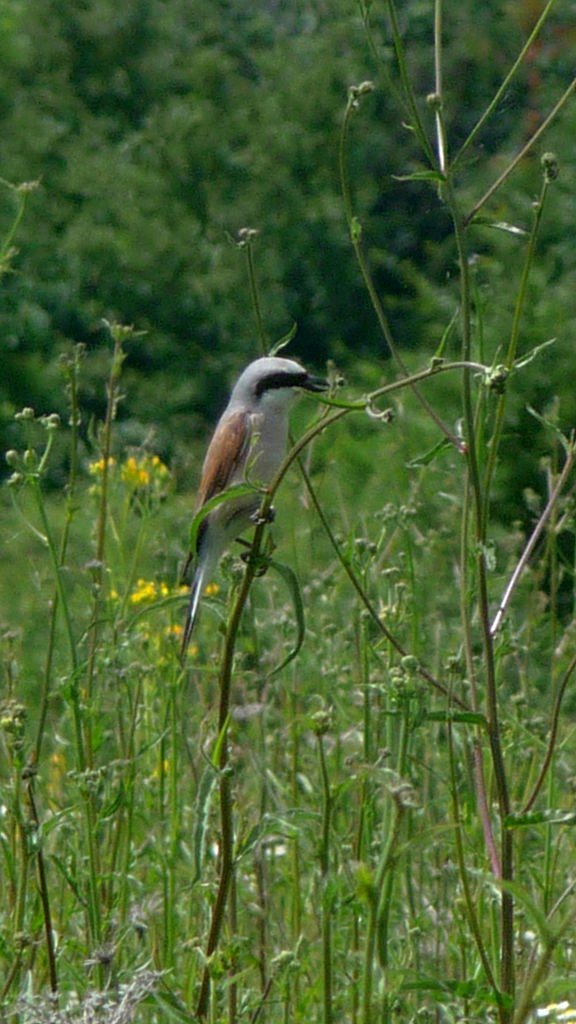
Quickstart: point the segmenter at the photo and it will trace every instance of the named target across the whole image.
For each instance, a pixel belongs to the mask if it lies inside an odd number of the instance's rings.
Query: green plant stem
[[[16,186],[4,179],[0,179],[0,183],[11,191],[17,198],[17,210],[10,226],[3,236],[2,242],[0,246],[0,275],[5,272],[10,263],[10,258],[13,251],[11,247],[17,231],[19,227],[25,211],[27,196],[38,184],[38,182]]]
[[[565,463],[546,505],[526,545],[502,596],[495,616],[490,628],[491,636],[495,635],[499,629],[515,589],[526,567],[545,526],[557,505],[558,499],[566,484],[569,475],[573,467],[576,456],[576,443],[572,437],[566,456]]]
[[[77,770],[83,776],[87,768],[83,717],[80,702],[79,685],[79,667],[76,643],[73,631],[70,610],[62,579],[61,565],[44,504],[39,480],[33,477],[32,484],[35,498],[48,548],[57,591],[64,618],[71,659],[71,672],[70,701],[72,706],[75,734]],[[82,804],[84,808],[89,867],[87,910],[91,942],[95,946],[99,945],[101,934],[100,897],[97,880],[99,874],[96,841],[96,817],[93,800],[90,791],[82,781]]]
[[[298,719],[298,694],[294,685],[290,691],[290,729],[291,755],[290,770],[292,806],[296,808],[300,802],[300,795],[299,779],[301,770],[300,761],[300,737]],[[292,853],[291,863],[292,877],[291,894],[292,898],[291,913],[291,935],[292,945],[295,946],[301,934],[302,924],[301,870],[300,859],[300,850],[297,835],[291,843]]]
[[[333,994],[332,961],[333,957],[332,942],[332,902],[330,894],[330,836],[333,799],[328,774],[322,733],[320,732],[317,736],[322,794],[322,827],[319,854],[322,894],[321,898],[322,962],[323,992],[323,1024],[333,1024]]]
[[[475,902],[470,888],[465,853],[458,790],[458,783],[452,722],[448,720],[448,749],[451,783],[450,788],[451,792],[456,854],[466,913],[469,926],[477,948],[488,983],[497,999],[499,995],[498,988],[482,935],[482,931],[476,910]]]
[[[386,977],[389,965],[389,926],[395,878],[396,862],[396,855],[388,861],[386,872],[381,882],[377,875],[378,895],[376,918],[376,938],[379,962],[384,974],[384,984],[382,994],[382,1018],[383,1024],[388,1024],[390,1017],[390,1004],[388,987]],[[410,731],[410,699],[404,701],[401,712],[396,771],[399,778],[403,779],[407,766],[408,747]],[[403,818],[406,811],[401,792],[394,795],[394,808],[399,807]]]
[[[403,42],[400,33],[394,0],[387,0],[387,4],[395,51],[405,103],[413,123],[412,126],[424,153],[431,166],[435,166],[434,154],[420,116],[411,82],[409,76],[405,59]]]
[[[379,53],[377,45],[374,40],[372,27],[370,21],[370,15],[372,7],[372,0],[359,0],[360,11],[369,47],[372,56],[379,69],[380,74],[384,77],[384,88],[386,93],[394,98],[395,102],[400,109],[404,102],[403,96],[396,83],[394,76],[390,72],[385,62]]]
[[[445,424],[416,386],[416,381],[410,374],[396,344],[365,258],[361,242],[361,229],[358,221],[354,216],[346,157],[348,129],[351,116],[356,107],[357,100],[350,94],[344,117],[339,146],[339,162],[341,189],[351,242],[361,275],[382,333],[394,360],[402,373],[405,381],[423,408],[442,433],[458,450],[462,451],[461,441]],[[393,11],[393,3],[389,4]]]
[[[336,539],[302,461],[298,459],[298,465],[310,497],[328,539],[342,567],[375,626],[401,657],[407,656],[408,652],[400,642],[389,630],[371,601],[362,583],[355,572],[350,562],[346,557]],[[442,695],[447,696],[449,690],[418,661],[417,672],[426,683]],[[469,710],[468,705],[459,698],[454,697],[454,702],[463,710]],[[295,449],[301,450],[299,441],[289,456],[290,460]]]
[[[251,586],[257,571],[263,534],[267,519],[266,515],[262,515],[255,531],[242,581],[227,624],[219,670],[219,697],[217,766],[219,773],[220,821],[220,874],[217,894],[212,912],[211,923],[205,953],[205,963],[196,1012],[200,1019],[206,1019],[210,1006],[210,959],[218,947],[234,870],[233,844],[234,840],[233,815],[233,805],[229,759],[228,733],[230,718],[230,697],[234,655],[241,616],[247,600]]]
[[[52,673],[59,604],[59,589],[58,580],[61,570],[65,563],[73,520],[76,510],[76,498],[75,493],[78,469],[78,432],[79,418],[78,395],[78,374],[80,354],[78,348],[73,359],[67,367],[70,393],[70,426],[71,430],[70,451],[70,466],[68,475],[65,520],[57,560],[58,574],[51,604],[49,628],[40,702],[40,710],[36,733],[33,757],[34,764],[38,764],[40,760],[52,686]]]
[[[529,973],[525,981],[519,996],[512,1020],[513,1024],[525,1024],[534,1007],[534,1002],[537,991],[545,977],[548,970],[549,963],[554,953],[566,935],[573,929],[576,913],[572,912],[568,914],[554,934],[549,936],[542,944],[543,947],[533,968]]]
[[[435,91],[439,103],[443,94],[442,79],[442,0],[435,0],[434,9],[434,57]],[[443,119],[439,108],[435,112],[437,144],[437,162],[440,172],[445,176],[447,168],[447,145]]]
[[[25,923],[30,855],[26,824],[24,819],[22,793],[22,768],[21,757],[14,755],[12,768],[13,784],[12,817],[15,824],[11,838],[11,858],[14,864],[19,864],[19,869],[16,881],[16,890],[13,919],[12,936],[16,946],[15,955],[0,992],[0,999],[4,999],[8,994],[19,974],[22,963],[24,948]]]
[[[40,822],[35,802],[33,784],[33,775],[29,775],[26,783],[28,803],[30,810],[30,818],[35,832],[37,845],[36,856],[38,883],[38,888],[42,909],[47,956],[50,990],[55,995],[59,989],[51,911],[44,857],[40,841]]]
[[[556,0],[548,0],[546,5],[525,42],[518,56],[485,110],[451,162],[451,170],[453,174],[457,166],[488,120],[496,110],[499,102],[506,92],[520,68],[545,22]]]
[[[529,796],[521,809],[520,814],[527,814],[534,805],[543,785],[551,763],[556,743],[561,705],[569,682],[576,668],[576,653],[572,658],[565,673],[555,698],[551,716],[551,721],[546,752],[536,781]]]
[[[252,307],[255,319],[261,355],[265,356],[268,352],[268,342],[262,316],[258,288],[257,289],[253,250],[253,236],[249,236],[246,240],[244,247],[246,255],[247,269],[250,292]]]
[[[96,539],[93,568],[93,584],[94,592],[91,622],[88,635],[88,653],[86,677],[86,699],[89,711],[86,727],[86,760],[89,768],[93,768],[92,728],[91,724],[93,691],[102,615],[102,592],[104,580],[104,565],[108,510],[109,465],[112,443],[112,427],[116,414],[118,398],[118,386],[123,358],[122,342],[125,335],[120,328],[112,328],[113,347],[110,371],[107,388],[107,405],[101,445],[102,472],[100,486],[100,496],[96,532]]]
[[[33,476],[31,483],[42,526],[43,534],[45,538],[49,552],[51,565],[55,580],[56,590],[63,614],[67,639],[69,647],[73,685],[77,686],[78,667],[77,646],[72,624],[71,612],[63,586],[60,560],[46,511],[39,480]],[[78,744],[79,769],[83,770],[85,763],[83,749],[83,741]]]
[[[235,978],[238,968],[236,951],[232,949],[230,955],[230,962],[228,970],[230,977],[228,988],[228,1024],[236,1024],[238,1007],[238,987]],[[228,910],[228,916],[230,932],[231,936],[236,936],[238,929],[238,905],[236,879],[234,871],[232,870],[229,889]]]
[[[392,826],[382,854],[370,893],[362,983],[362,994],[360,1014],[361,1024],[373,1024],[372,1002],[376,945],[379,923],[384,910],[385,896],[384,887],[387,876],[393,865],[399,841],[403,818],[404,808],[400,799],[395,799]]]
[[[469,224],[485,204],[505,182],[518,165],[533,148],[535,144],[556,118],[563,107],[576,89],[576,78],[575,76],[557,103],[525,145],[497,179],[476,203],[462,221],[465,225]]]
[[[473,408],[470,371],[463,370],[464,417],[468,447],[468,471],[474,514],[474,540],[478,595],[478,608],[481,630],[486,682],[486,714],[488,735],[496,787],[500,822],[500,863],[503,881],[512,881],[514,875],[512,834],[505,824],[510,811],[508,784],[501,742],[498,707],[498,694],[495,667],[493,641],[490,624],[486,559],[486,527],[483,514],[484,506],[476,440],[475,418]],[[446,186],[446,195],[454,227],[460,273],[462,344],[462,359],[467,362],[471,357],[471,304],[468,256],[464,224],[450,178]],[[500,983],[502,992],[512,1000],[514,995],[514,906],[512,894],[504,889],[501,899],[501,962]],[[500,1024],[508,1024],[511,1012],[503,1004],[500,1008]],[[464,624],[469,628],[468,616]]]
[[[180,841],[181,817],[179,796],[180,790],[180,767],[178,761],[178,736],[180,725],[180,717],[177,699],[178,678],[171,681],[167,711],[170,748],[168,770],[168,791],[169,821],[168,825],[169,843],[169,851],[167,867],[165,916],[164,965],[165,969],[174,969],[174,961],[176,945],[176,930],[175,911],[178,900],[176,865]]]
[[[542,219],[546,197],[550,183],[545,172],[543,179],[540,195],[536,205],[536,214],[534,218],[530,234],[516,301],[510,338],[504,364],[507,371],[511,370],[516,356],[521,322],[526,302],[528,281],[533,262],[538,234]],[[494,425],[488,451],[488,456],[483,485],[484,489],[484,496],[483,519],[487,523],[490,490],[497,462],[507,400],[506,390],[499,397],[496,410]]]

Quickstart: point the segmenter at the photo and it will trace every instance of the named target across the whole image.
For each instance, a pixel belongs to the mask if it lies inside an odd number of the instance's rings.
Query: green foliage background
[[[152,424],[165,457],[182,450],[223,403],[223,385],[256,350],[245,263],[234,243],[242,226],[257,228],[256,265],[265,322],[271,341],[299,325],[293,351],[318,366],[331,356],[358,380],[360,354],[379,366],[387,354],[355,267],[345,227],[337,173],[338,136],[348,85],[371,77],[378,87],[355,129],[350,176],[369,239],[373,273],[401,347],[434,350],[455,301],[454,252],[446,213],[427,184],[397,182],[394,177],[416,169],[412,141],[402,122],[393,75],[393,52],[383,7],[340,1],[289,4],[129,0],[121,5],[105,0],[68,4],[55,0],[5,0],[2,9],[0,80],[1,174],[10,182],[38,181],[19,233],[11,275],[4,280],[0,327],[3,367],[0,410],[6,444],[13,412],[26,403],[48,412],[59,405],[53,356],[72,341],[84,341],[90,353],[86,402],[101,414],[102,317],[132,324],[147,334],[131,350],[122,418],[126,441],[142,441]],[[460,4],[450,15],[445,46],[451,147],[457,148],[495,90],[533,19],[525,4],[493,2]],[[460,170],[478,189],[521,144],[568,80],[574,18],[561,3],[533,54]],[[548,251],[544,278],[533,283],[532,315],[524,326],[526,347],[543,340],[540,324],[553,304],[558,349],[529,397],[537,404],[566,378],[552,370],[572,357],[573,244],[563,225],[574,221],[572,129],[574,114],[566,112],[545,144],[558,150],[563,172],[543,242]],[[490,320],[492,296],[506,290],[508,275],[519,256],[514,238],[477,230],[479,299],[494,353],[504,326]],[[433,6],[415,1],[402,5],[401,30],[409,41],[409,61],[421,101],[434,85],[429,49]],[[538,179],[535,156],[492,204],[489,216],[527,226]],[[8,224],[13,211],[11,193],[2,193],[2,216]],[[574,404],[567,394],[563,414],[570,418]],[[372,32],[368,43],[363,20],[369,14]],[[518,411],[522,431],[534,429]]]

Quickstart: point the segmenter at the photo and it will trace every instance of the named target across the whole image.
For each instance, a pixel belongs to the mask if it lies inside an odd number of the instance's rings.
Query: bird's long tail
[[[185,656],[193,630],[198,611],[199,604],[206,576],[207,565],[203,560],[199,560],[195,567],[191,584],[189,602],[184,630],[182,639],[181,652],[181,659]]]

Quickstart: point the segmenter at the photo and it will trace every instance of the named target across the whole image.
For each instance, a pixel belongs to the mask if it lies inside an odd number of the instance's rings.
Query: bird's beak
[[[328,381],[324,379],[308,375],[305,381],[300,386],[305,390],[312,392],[323,392],[329,389],[330,385]]]

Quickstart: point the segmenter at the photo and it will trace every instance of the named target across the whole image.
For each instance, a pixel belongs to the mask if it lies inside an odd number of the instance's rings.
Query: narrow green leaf
[[[520,237],[528,236],[530,232],[524,228],[502,221],[494,222],[488,217],[480,215],[473,218],[472,224],[487,227]]]
[[[212,796],[218,775],[213,766],[209,765],[205,768],[200,780],[196,802],[195,824],[193,836],[193,849],[194,871],[192,885],[201,879],[204,855],[208,818]]]
[[[563,448],[565,452],[569,452],[571,447],[571,443],[562,432],[557,425],[552,419],[541,414],[531,406],[527,404],[526,408],[527,412],[531,415],[543,426],[552,432]]]
[[[362,236],[362,226],[360,222],[357,217],[352,217],[350,224],[350,234],[353,244],[359,242]]]
[[[554,337],[533,348],[524,356],[515,360],[514,361],[513,365],[515,369],[520,369],[532,362],[541,352],[551,346],[558,340]]]
[[[451,711],[426,712],[426,720],[431,721],[471,724],[486,726],[486,719],[485,715],[479,712]]]
[[[443,437],[430,449],[426,452],[411,459],[406,465],[407,468],[420,468],[431,463],[439,454],[445,450],[453,447],[451,439]]]
[[[110,801],[100,808],[98,816],[99,821],[104,821],[114,816],[125,800],[125,795],[122,789],[120,789],[115,796]]]
[[[254,495],[258,493],[255,487],[248,483],[242,483],[233,486],[218,494],[204,505],[202,507],[193,519],[190,529],[189,542],[190,551],[194,553],[196,550],[196,543],[199,529],[203,520],[214,509],[224,502],[250,494]]]
[[[460,314],[460,310],[456,309],[453,315],[444,331],[437,349],[434,355],[433,359],[442,359],[446,345]]]
[[[155,1004],[159,1009],[162,1015],[162,1020],[167,1022],[172,1021],[178,1024],[189,1024],[192,1018],[189,1010],[185,1008],[171,992],[164,990],[161,992],[153,992],[143,1000],[141,1005]]]
[[[251,852],[257,844],[267,837],[277,836],[283,839],[296,839],[300,834],[300,829],[295,825],[291,824],[283,818],[265,813],[260,820],[250,829],[245,836],[240,838],[237,845],[236,854],[237,859]]]
[[[517,903],[522,906],[527,918],[534,924],[543,942],[548,942],[553,935],[553,931],[544,911],[535,903],[533,899],[522,885],[515,881],[505,881],[491,877],[487,879],[489,885],[500,892],[503,891],[512,895]]]
[[[405,175],[392,175],[392,179],[399,181],[429,181],[443,184],[447,180],[445,175],[438,171],[429,169],[418,171]]]
[[[572,825],[576,824],[576,812],[557,809],[549,809],[547,810],[535,811],[517,815],[510,815],[506,818],[505,823],[506,827],[512,829],[527,827],[531,827],[537,825]]]
[[[296,322],[294,322],[288,333],[282,337],[279,341],[274,344],[270,350],[269,356],[276,356],[278,352],[287,347],[294,338],[298,330],[298,326]]]
[[[511,1000],[503,993],[495,993],[490,989],[483,985],[475,978],[460,980],[440,979],[430,976],[425,976],[412,980],[407,980],[402,983],[402,991],[441,993],[456,995],[461,998],[474,999],[491,1006],[498,1005],[511,1007]]]
[[[216,769],[219,767],[222,748],[226,738],[230,722],[231,717],[229,712],[215,743],[212,759],[212,763]]]
[[[304,607],[297,577],[291,568],[285,564],[270,560],[269,565],[282,579],[288,590],[291,598],[296,620],[297,630],[296,642],[294,647],[282,661],[268,675],[268,679],[278,673],[297,656],[302,646],[305,634],[305,622]]]

